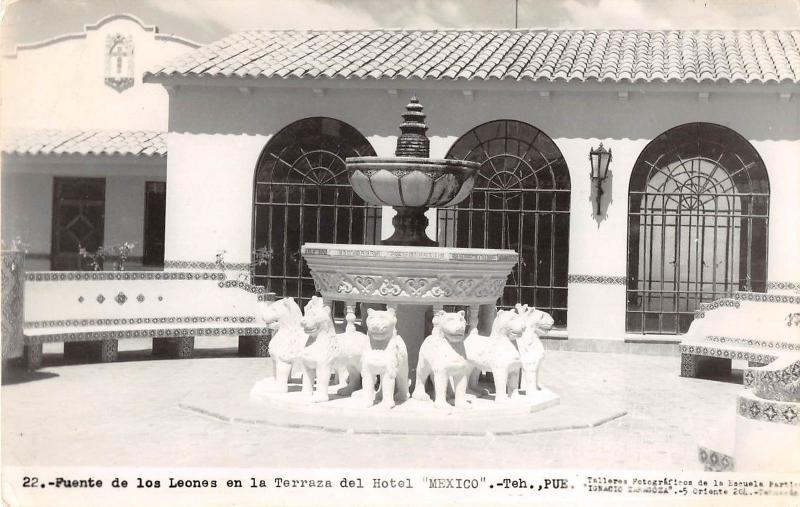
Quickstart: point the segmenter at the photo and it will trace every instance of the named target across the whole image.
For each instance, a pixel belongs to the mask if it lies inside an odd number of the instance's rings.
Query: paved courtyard
[[[519,468],[600,467],[612,469],[675,470],[700,470],[696,456],[697,441],[713,435],[725,437],[733,420],[735,395],[741,386],[731,382],[679,378],[679,357],[549,351],[542,370],[542,383],[562,395],[562,401],[581,394],[587,405],[595,403],[622,407],[626,415],[589,429],[543,431],[523,435],[451,437],[447,436],[347,434],[227,422],[181,408],[189,400],[210,396],[241,396],[243,374],[269,375],[268,359],[236,357],[235,340],[197,339],[194,360],[151,359],[149,339],[121,342],[120,362],[109,364],[70,364],[61,359],[61,345],[46,345],[45,367],[34,373],[18,371],[6,376],[2,390],[2,462],[9,465],[70,466],[335,467],[458,467]]]

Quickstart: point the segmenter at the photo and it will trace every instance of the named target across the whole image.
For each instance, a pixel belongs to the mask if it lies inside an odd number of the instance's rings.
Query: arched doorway
[[[363,156],[374,156],[375,152],[364,136],[351,126],[338,120],[324,117],[311,117],[292,123],[273,136],[262,152],[255,170],[252,245],[254,268],[253,283],[261,285],[283,297],[294,297],[304,301],[314,294],[314,282],[300,255],[300,247],[309,242],[353,244],[372,244],[380,239],[380,209],[365,204],[353,191],[349,183],[345,163],[346,157]],[[268,260],[262,252],[269,252]]]
[[[648,144],[639,157],[633,170],[629,188],[627,316],[626,330],[637,333],[674,334],[686,332],[700,303],[714,300],[736,290],[764,291],[766,286],[769,197],[769,183],[765,166],[757,152],[745,138],[727,127],[708,123],[692,123],[670,129]]]
[[[570,178],[566,163],[560,151],[551,138],[538,129],[526,123],[512,120],[499,120],[486,123],[471,130],[458,139],[448,152],[447,157],[482,163],[472,194],[455,208],[439,210],[439,240],[441,245],[468,248],[512,248],[518,252],[519,262],[512,272],[500,302],[501,307],[511,307],[517,303],[529,304],[551,313],[557,326],[566,326],[569,234]]]

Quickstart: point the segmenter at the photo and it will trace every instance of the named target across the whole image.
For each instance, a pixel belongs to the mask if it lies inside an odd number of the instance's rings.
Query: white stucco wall
[[[134,131],[139,130],[166,131],[168,124],[168,94],[161,85],[142,83],[143,72],[162,61],[175,57],[198,46],[182,38],[158,33],[158,29],[130,15],[118,14],[101,19],[77,33],[60,35],[51,39],[18,47],[14,52],[0,57],[0,122],[3,133],[33,129]],[[106,177],[105,245],[128,241],[137,241],[133,256],[142,256],[145,181],[166,181],[166,160],[158,157],[75,155],[50,156],[41,154],[20,156],[4,154],[2,162],[2,236],[5,243],[17,236],[30,247],[27,269],[49,269],[52,231],[52,188],[54,176]],[[115,34],[130,36],[133,42],[133,86],[120,92],[105,84],[107,37]]]
[[[16,52],[0,57],[0,88],[2,95],[2,125],[8,129],[33,129],[37,128],[68,129],[167,130],[168,96],[162,86],[142,83],[142,72],[160,62],[179,55],[196,45],[157,35],[156,29],[128,16],[121,15],[106,18],[96,25],[90,25],[81,33],[64,35],[48,41],[19,48]],[[117,33],[134,38],[134,86],[119,92],[104,83],[105,68],[106,37]]]
[[[53,182],[55,176],[105,178],[106,183],[104,235],[104,244],[108,246],[125,242],[137,242],[131,254],[135,258],[128,263],[130,267],[140,266],[144,239],[145,182],[150,181],[165,181],[165,160],[147,165],[117,163],[108,165],[64,162],[7,164],[9,157],[3,156],[4,166],[0,183],[2,190],[2,240],[6,245],[18,237],[25,245],[28,251],[26,270],[49,270],[52,239]]]
[[[628,182],[635,161],[648,142],[672,127],[691,122],[717,123],[733,129],[749,140],[765,161],[771,183],[768,279],[799,282],[800,241],[794,233],[800,214],[798,203],[800,150],[797,98],[782,102],[776,93],[753,93],[753,86],[740,92],[722,89],[712,92],[708,101],[699,100],[697,91],[664,90],[644,87],[635,88],[621,101],[616,90],[581,91],[580,85],[555,87],[547,98],[534,91],[477,90],[468,101],[460,90],[426,89],[416,91],[427,112],[432,157],[443,157],[454,141],[473,127],[496,119],[514,119],[529,123],[553,138],[569,166],[572,187],[571,200],[569,274],[626,276]],[[249,260],[253,174],[257,157],[270,137],[293,121],[312,116],[329,116],[353,125],[371,142],[378,155],[392,155],[401,115],[411,93],[401,89],[395,98],[384,89],[361,89],[354,85],[349,88],[330,88],[319,94],[308,88],[255,88],[243,91],[233,87],[182,86],[171,96],[168,177],[169,182],[166,247],[168,259],[211,261],[217,250],[227,250],[226,261],[245,262]],[[621,284],[570,283],[569,290],[569,337],[622,338],[625,333],[625,286]],[[613,150],[612,174],[606,183],[604,199],[611,200],[601,221],[594,218],[588,158],[589,149],[601,141]]]

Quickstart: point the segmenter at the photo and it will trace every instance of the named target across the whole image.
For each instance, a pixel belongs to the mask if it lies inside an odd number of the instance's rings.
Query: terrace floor
[[[149,339],[120,341],[120,362],[107,364],[71,364],[63,361],[58,344],[45,345],[45,367],[35,372],[7,371],[2,385],[2,462],[7,465],[68,466],[267,467],[436,467],[446,463],[448,467],[527,468],[593,467],[648,470],[702,470],[697,460],[697,443],[723,430],[731,432],[736,394],[742,387],[734,382],[680,378],[679,357],[549,350],[543,364],[542,383],[560,395],[564,404],[580,410],[575,397],[624,409],[625,415],[592,428],[537,432],[520,435],[446,436],[353,434],[236,423],[199,414],[184,407],[193,400],[214,397],[243,398],[254,382],[270,374],[270,360],[236,357],[236,339],[198,338],[193,360],[151,359]],[[546,417],[546,411],[531,416]]]

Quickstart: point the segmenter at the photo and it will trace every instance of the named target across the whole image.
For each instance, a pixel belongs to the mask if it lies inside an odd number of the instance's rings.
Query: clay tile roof
[[[156,81],[173,77],[191,76],[312,79],[333,78],[355,79],[410,78],[440,80],[498,80],[636,82],[800,82],[800,30],[541,30],[451,30],[429,31],[401,30],[347,31],[248,31],[237,33],[187,53],[147,73],[146,79]]]
[[[2,152],[7,154],[26,155],[100,155],[111,156],[115,155],[128,156],[163,157],[167,152],[164,133],[149,131],[71,130],[44,129],[5,133],[2,142]]]

